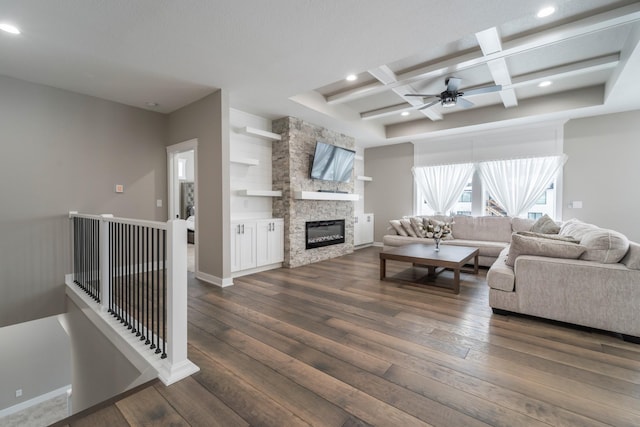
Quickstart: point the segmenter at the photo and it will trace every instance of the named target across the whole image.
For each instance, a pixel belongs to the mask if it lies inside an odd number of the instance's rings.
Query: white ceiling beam
[[[475,34],[476,38],[484,55],[486,56],[497,53],[502,51],[502,43],[496,28],[493,27],[489,29]],[[504,56],[487,62],[487,64],[495,84],[502,85],[503,87],[511,85],[511,76]],[[510,108],[518,105],[517,98],[514,89],[503,89],[499,94],[505,108]]]
[[[502,51],[485,56],[478,53],[465,54],[431,66],[421,68],[397,75],[398,81],[386,86],[377,82],[363,87],[350,90],[327,97],[326,100],[329,104],[346,102],[390,89],[394,86],[405,85],[420,80],[448,75],[456,71],[470,68],[484,64],[493,59],[504,58],[529,50],[535,49],[561,42],[561,41],[604,30],[613,27],[635,21],[640,20],[640,1],[627,6],[589,17],[535,34],[510,41],[505,43]]]
[[[481,48],[483,55],[486,56],[493,53],[500,52],[502,49],[501,39],[500,38],[496,27],[492,27],[488,29],[475,34],[477,40]]]
[[[397,82],[397,76],[387,65],[383,65],[379,67],[367,71],[371,75],[383,84],[386,85]]]
[[[369,120],[392,115],[397,115],[404,111],[410,111],[414,109],[413,107],[409,107],[404,103],[402,104],[398,104],[391,106],[360,113],[361,118],[364,120]]]
[[[515,90],[511,88],[507,88],[509,89],[503,89],[503,90],[499,92],[501,99],[505,108],[509,108],[514,107],[518,105],[518,100],[515,93]]]

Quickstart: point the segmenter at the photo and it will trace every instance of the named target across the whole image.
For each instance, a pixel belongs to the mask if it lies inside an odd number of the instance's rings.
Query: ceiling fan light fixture
[[[554,6],[548,6],[539,10],[536,16],[539,18],[542,18],[547,17],[553,14],[556,10]]]
[[[455,107],[456,105],[456,99],[454,98],[443,98],[441,101],[442,108],[443,107],[448,108]]]

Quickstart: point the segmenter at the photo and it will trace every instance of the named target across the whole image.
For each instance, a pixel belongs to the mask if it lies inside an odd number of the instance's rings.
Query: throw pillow
[[[640,245],[634,243],[630,243],[629,248],[626,254],[621,261],[627,268],[635,270],[640,270]]]
[[[564,235],[568,235],[572,236],[577,239],[581,239],[587,232],[599,229],[599,227],[591,224],[585,223],[577,219],[573,218],[563,223],[559,234]]]
[[[582,255],[580,259],[608,264],[617,263],[625,256],[629,248],[629,240],[622,234],[613,230],[601,229],[596,229],[585,233],[580,242],[580,244],[586,247],[586,251]]]
[[[409,219],[405,218],[399,220],[403,228],[407,234],[409,236],[413,237],[417,237]]]
[[[539,233],[550,234],[557,234],[560,232],[560,228],[546,213],[536,221],[531,228],[530,231]]]
[[[419,217],[411,217],[410,220],[413,229],[417,237],[423,238],[426,237],[426,230],[423,223],[423,219]]]
[[[557,234],[553,234],[539,233],[528,231],[522,231],[515,233],[524,236],[542,238],[546,239],[563,241],[573,243],[580,243],[580,240],[576,239],[571,236],[566,236]]]
[[[389,220],[390,224],[397,234],[401,236],[408,236],[401,224],[399,220]]]
[[[506,264],[513,267],[517,257],[521,255],[532,255],[558,258],[577,259],[585,252],[586,248],[582,245],[559,240],[547,239],[522,235],[518,234],[513,234],[506,262]]]

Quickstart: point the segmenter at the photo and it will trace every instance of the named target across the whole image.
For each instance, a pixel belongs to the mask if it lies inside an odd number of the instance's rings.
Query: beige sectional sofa
[[[427,216],[419,218],[452,223],[452,234],[440,243],[446,245],[470,246],[479,248],[479,265],[489,267],[493,264],[500,254],[509,244],[513,232],[529,230],[534,223],[533,220],[518,218],[486,216],[481,217],[461,216],[450,217],[446,216]],[[398,234],[397,228],[390,227],[389,234],[383,236],[383,244],[385,249],[414,243],[435,244],[432,238],[417,237],[414,229],[414,236]],[[405,234],[409,234],[409,230],[405,227]]]
[[[560,237],[573,237],[580,244],[572,244],[584,250],[577,256],[575,252],[551,256],[545,252],[547,245],[538,240],[531,243],[532,250],[521,249],[515,254],[506,247],[487,273],[487,282],[490,288],[489,303],[495,312],[515,312],[620,333],[626,339],[637,342],[640,335],[640,245],[629,241],[620,233],[575,220],[570,220],[563,224],[559,234]]]
[[[496,313],[515,312],[619,333],[628,340],[640,343],[640,244],[630,241],[620,233],[571,219],[560,226],[558,234],[536,235],[529,232],[534,224],[533,220],[505,217],[434,216],[420,218],[452,223],[452,239],[442,241],[442,245],[458,245],[476,247],[480,249],[479,264],[488,267],[489,304]],[[383,238],[384,249],[413,243],[434,244],[432,238],[398,235],[396,223]]]

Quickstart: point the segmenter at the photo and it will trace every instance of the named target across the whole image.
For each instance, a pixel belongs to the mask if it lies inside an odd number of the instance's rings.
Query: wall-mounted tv
[[[343,182],[349,182],[352,174],[355,155],[355,151],[343,148],[322,142],[317,140],[311,170],[311,178],[321,180]]]

